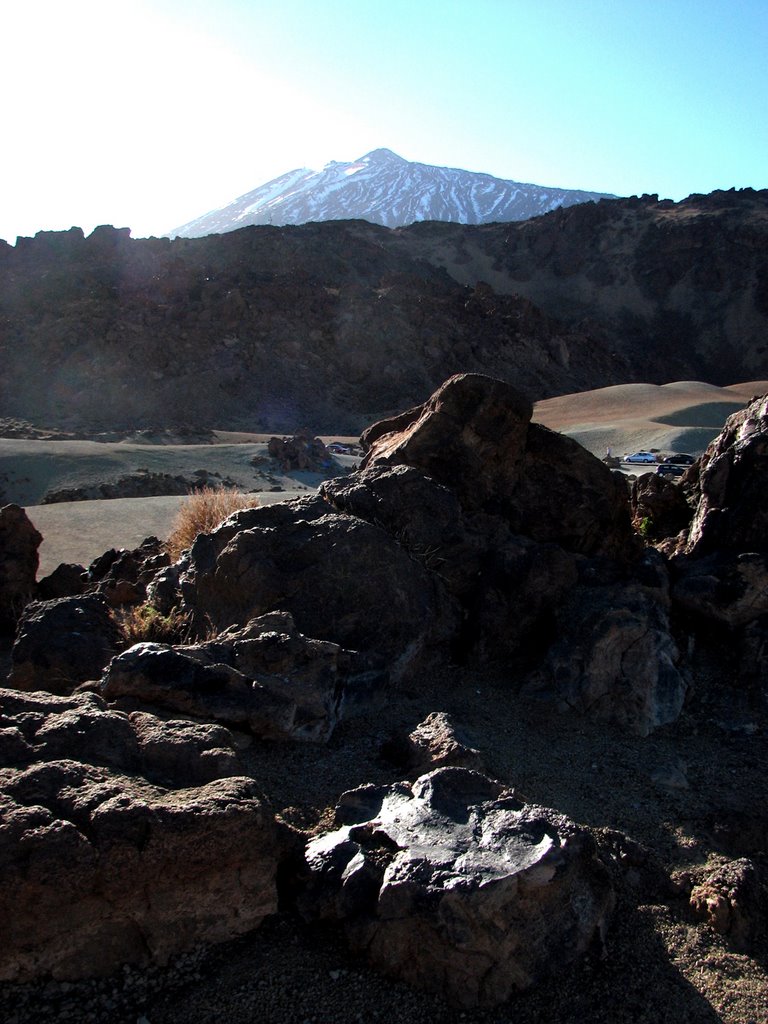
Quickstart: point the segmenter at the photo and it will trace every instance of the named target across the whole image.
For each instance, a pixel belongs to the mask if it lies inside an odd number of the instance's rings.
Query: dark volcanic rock
[[[677,205],[651,196],[576,206],[519,224],[470,225],[422,223],[392,231],[366,222],[328,222],[286,227],[255,227],[199,239],[130,239],[126,233],[103,227],[86,239],[81,232],[47,232],[0,249],[0,308],[3,330],[0,414],[54,426],[163,427],[178,423],[284,432],[309,422],[317,432],[356,431],[372,420],[416,405],[451,373],[480,372],[507,379],[535,398],[636,381],[705,380],[720,384],[768,377],[764,345],[768,315],[767,224],[768,192],[745,190],[691,197]],[[142,368],[142,388],[135,387],[136,367]],[[45,365],[44,379],[28,368]]]
[[[732,627],[744,626],[768,614],[768,552],[739,554],[719,553],[700,558],[678,559],[674,566],[675,578],[672,591],[672,597],[677,607],[705,621],[716,622]]]
[[[205,942],[219,942],[255,927],[276,908],[277,841],[275,824],[252,780],[239,777],[216,779],[217,774],[230,774],[235,755],[230,744],[227,764],[225,731],[170,722],[163,740],[156,739],[160,724],[115,713],[92,693],[70,698],[0,691],[0,738],[15,737],[15,747],[4,743],[5,762],[15,766],[0,768],[0,855],[4,881],[0,902],[5,934],[0,952],[0,979],[21,981],[45,978],[71,979],[109,973],[126,963],[166,962],[170,955]],[[183,780],[169,757],[171,746],[188,772]],[[163,779],[164,789],[150,783],[143,773]]]
[[[338,643],[390,668],[393,679],[415,678],[418,667],[475,660],[508,665],[512,687],[549,652],[545,673],[558,679],[538,686],[562,704],[624,724],[642,734],[677,717],[686,686],[676,669],[677,649],[669,635],[667,573],[660,561],[632,570],[642,548],[631,528],[625,483],[578,445],[529,422],[530,404],[506,383],[479,375],[460,375],[447,381],[423,407],[371,430],[365,469],[324,483],[318,497],[237,513],[211,534],[198,537],[178,578],[184,608],[221,625],[240,623],[273,608],[290,611],[303,633]],[[587,553],[586,590],[573,591]],[[556,639],[568,636],[574,657]],[[599,579],[587,579],[597,565]]]
[[[707,874],[693,889],[690,895],[691,908],[696,916],[708,922],[712,928],[723,935],[727,935],[736,949],[746,953],[755,953],[768,936],[768,878],[764,867],[746,858],[727,862]]]
[[[181,577],[181,590],[186,606],[218,625],[242,624],[271,610],[288,610],[303,634],[386,659],[394,677],[398,677],[428,648],[445,641],[454,629],[456,611],[437,578],[418,565],[384,529],[352,516],[337,514],[321,498],[308,498],[257,508],[235,514],[211,534],[198,537],[191,550],[189,567]]]
[[[78,683],[99,678],[105,666],[122,645],[122,636],[104,601],[94,594],[48,601],[32,602],[26,608],[19,622],[17,634],[12,651],[12,669],[8,679],[11,685],[23,690],[45,690],[59,694],[68,694]]]
[[[454,656],[460,659],[480,653],[492,657],[518,654],[523,646],[532,652],[543,624],[551,620],[554,609],[577,580],[575,558],[556,544],[540,544],[513,533],[504,517],[463,510],[455,492],[411,466],[383,464],[323,483],[319,493],[336,508],[382,527],[460,603],[463,620],[451,643]]]
[[[633,480],[630,500],[633,526],[647,541],[654,542],[664,538],[675,537],[689,527],[693,514],[691,507],[686,499],[682,484],[678,484],[654,473],[646,473]]]
[[[386,674],[362,671],[353,654],[330,642],[311,639],[298,632],[289,614],[276,612],[256,618],[240,629],[232,627],[208,642],[179,647],[150,643],[137,644],[112,660],[102,681],[102,692],[108,700],[126,702],[131,706],[155,706],[166,710],[237,726],[265,738],[326,742],[342,714],[345,700],[364,699],[386,682]]]
[[[79,564],[65,563],[60,563],[49,575],[41,579],[37,586],[36,596],[40,600],[46,601],[66,597],[76,596],[83,593],[86,588],[85,567]]]
[[[670,633],[666,571],[657,564],[657,586],[649,586],[643,578],[599,585],[582,584],[575,588],[557,612],[556,639],[547,654],[542,667],[532,674],[522,692],[529,697],[553,701],[562,709],[575,709],[596,719],[615,722],[640,735],[645,735],[659,726],[675,721],[680,714],[688,687],[687,681],[679,666],[680,654]]]
[[[614,478],[611,471],[574,441],[529,421],[533,410],[528,400],[509,384],[479,375],[464,374],[449,378],[423,406],[411,411],[407,423],[401,418],[375,425],[362,441],[371,445],[360,467],[406,465],[415,467],[453,491],[464,509],[499,515],[514,532],[541,542],[554,542],[573,552],[624,557],[635,553],[622,482]]]
[[[44,692],[24,693],[7,689],[0,691],[0,764],[19,767],[38,761],[52,761],[70,758],[95,766],[111,768],[126,774],[140,773],[152,782],[176,788],[197,785],[238,773],[231,734],[220,726],[161,719],[148,713],[136,712],[128,715],[110,708],[94,692],[61,697]]]
[[[38,549],[43,539],[31,523],[23,509],[17,505],[11,504],[0,507],[0,633],[12,632],[24,606],[34,594],[36,576],[39,563]]]
[[[464,742],[449,715],[444,712],[432,712],[406,737],[394,737],[384,745],[382,752],[387,759],[415,776],[438,768],[450,766],[484,771],[481,752]]]
[[[443,994],[453,1003],[466,1007],[495,1005],[580,956],[604,932],[613,904],[612,886],[588,832],[552,810],[521,804],[513,795],[481,774],[461,768],[441,768],[414,781],[387,787],[366,786],[343,795],[337,810],[338,830],[311,841],[305,854],[311,875],[303,906],[309,915],[342,920],[352,944],[379,969],[418,987]]]
[[[298,471],[320,471],[328,468],[333,462],[332,456],[319,438],[315,437],[307,430],[290,437],[271,437],[268,443],[268,453],[270,457],[277,460],[283,472]]]
[[[768,395],[754,400],[743,410],[729,417],[722,432],[709,446],[697,464],[686,475],[692,479],[691,498],[695,511],[684,549],[686,553],[700,556],[716,551],[749,552],[768,550]]]

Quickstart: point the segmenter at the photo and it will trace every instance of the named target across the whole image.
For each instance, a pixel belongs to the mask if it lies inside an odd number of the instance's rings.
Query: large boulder
[[[505,382],[476,374],[462,374],[450,378],[420,407],[392,420],[375,424],[362,435],[361,442],[369,448],[361,466],[405,464],[416,467],[456,492],[464,508],[504,512],[520,478],[526,437],[532,413],[531,400]]]
[[[631,528],[623,483],[604,465],[574,441],[531,422],[532,408],[529,400],[508,383],[478,374],[459,374],[446,381],[424,405],[396,419],[373,425],[360,439],[369,446],[361,467],[405,465],[415,467],[453,491],[465,511],[483,511],[506,519],[513,531],[540,542],[554,542],[573,552],[628,558],[638,552]]]
[[[4,883],[0,895],[3,941],[0,951],[0,980],[26,981],[48,977],[71,979],[109,973],[126,963],[165,963],[170,955],[201,944],[222,941],[254,928],[276,908],[276,876],[279,846],[276,826],[253,780],[232,775],[235,749],[223,729],[215,732],[187,723],[168,723],[168,742],[159,741],[160,723],[111,712],[94,693],[65,698],[0,690],[0,733],[5,767],[0,768],[0,854]],[[177,763],[172,765],[168,747],[176,747]],[[186,778],[180,778],[179,764],[185,764]]]
[[[305,851],[310,883],[302,904],[307,915],[341,920],[354,947],[379,969],[414,986],[445,995],[452,1003],[467,1007],[495,1005],[581,956],[604,932],[613,904],[612,885],[588,831],[550,809],[523,805],[512,793],[479,773],[464,768],[441,768],[414,781],[387,787],[366,786],[343,795],[337,810],[338,830],[312,840]]]
[[[0,508],[0,633],[12,633],[21,612],[28,601],[33,597],[39,561],[38,549],[43,539],[20,506],[11,503]]]
[[[386,660],[393,677],[398,678],[432,648],[445,643],[455,628],[457,611],[437,576],[415,562],[403,547],[381,527],[353,516],[336,513],[319,497],[286,502],[236,513],[211,534],[198,537],[191,549],[189,562],[179,581],[184,604],[199,619],[207,618],[216,626],[244,625],[251,619],[276,610],[289,611],[301,633]]]
[[[576,558],[557,544],[539,543],[513,532],[505,518],[487,513],[463,509],[455,492],[413,467],[377,465],[346,477],[324,482],[319,492],[334,508],[380,526],[404,548],[413,560],[424,566],[457,601],[461,610],[461,625],[452,639],[452,655],[462,661],[469,656],[516,657],[524,647],[529,656],[535,650],[539,633],[546,632],[546,624],[577,579]]]
[[[12,651],[12,666],[9,678],[9,684],[23,690],[46,690],[58,694],[68,694],[81,682],[99,679],[105,667],[123,643],[122,635],[104,600],[95,594],[47,601],[30,602],[21,617]]]
[[[693,513],[684,493],[683,486],[655,473],[644,473],[633,482],[630,497],[631,514],[634,528],[644,539],[652,543],[674,537],[687,529],[691,521]]]
[[[755,399],[744,409],[729,417],[722,431],[687,475],[691,480],[691,498],[695,511],[684,547],[685,553],[700,556],[716,551],[749,552],[768,550],[768,394]]]
[[[113,659],[102,680],[102,694],[109,700],[133,707],[152,706],[173,712],[235,726],[263,738],[326,742],[340,718],[346,701],[361,701],[385,684],[387,674],[365,669],[355,655],[330,642],[311,639],[299,633],[289,613],[274,612],[252,620],[244,627],[225,630],[212,641],[182,646],[147,643],[137,644]]]

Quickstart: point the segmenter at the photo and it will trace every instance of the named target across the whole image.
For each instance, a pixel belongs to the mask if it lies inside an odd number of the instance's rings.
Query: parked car
[[[622,461],[626,463],[656,463],[656,457],[652,452],[641,451],[628,455],[624,455]]]
[[[677,453],[666,457],[661,461],[664,463],[687,465],[691,465],[696,462],[696,458],[690,454],[682,453]]]
[[[656,471],[657,475],[660,475],[668,477],[681,477],[686,471],[684,466],[666,462],[659,465]]]

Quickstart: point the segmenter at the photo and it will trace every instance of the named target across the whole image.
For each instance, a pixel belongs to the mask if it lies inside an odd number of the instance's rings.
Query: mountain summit
[[[292,170],[240,197],[225,207],[210,212],[170,232],[171,237],[195,237],[227,232],[249,225],[284,225],[329,220],[362,219],[389,227],[399,227],[418,221],[444,221],[468,224],[519,221],[562,207],[612,197],[599,193],[546,187],[497,178],[487,174],[408,161],[387,149],[379,148],[349,163],[332,161],[319,172],[303,168]]]

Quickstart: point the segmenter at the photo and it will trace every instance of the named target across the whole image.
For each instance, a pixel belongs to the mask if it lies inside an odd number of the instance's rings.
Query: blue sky
[[[377,147],[388,147],[407,159],[480,171],[520,181],[629,195],[647,192],[674,199],[730,186],[768,187],[768,0],[527,0],[280,0],[21,0],[5,7],[0,45],[0,87],[5,98],[0,173],[0,239],[78,225],[88,232],[100,222],[131,227],[134,235],[161,234],[297,166],[319,168],[331,160],[352,160]]]

